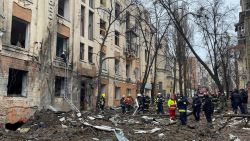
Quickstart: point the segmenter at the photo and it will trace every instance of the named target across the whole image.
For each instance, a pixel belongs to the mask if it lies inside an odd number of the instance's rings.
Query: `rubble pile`
[[[128,141],[163,140],[173,141],[184,140],[193,140],[198,141],[215,140],[226,141],[230,140],[235,141],[245,141],[250,140],[250,129],[246,118],[232,117],[225,117],[223,118],[219,115],[214,115],[215,118],[213,122],[213,128],[209,128],[203,116],[200,122],[196,122],[193,118],[193,116],[188,116],[188,124],[185,126],[180,126],[178,119],[170,123],[168,116],[159,116],[152,114],[137,115],[133,116],[130,114],[121,115],[120,110],[112,109],[108,109],[100,113],[95,113],[90,111],[79,113],[72,112],[64,113],[60,113],[47,110],[42,110],[36,113],[22,126],[15,131],[4,129],[0,129],[0,140],[7,141],[51,141],[49,140],[58,141],[98,141]]]

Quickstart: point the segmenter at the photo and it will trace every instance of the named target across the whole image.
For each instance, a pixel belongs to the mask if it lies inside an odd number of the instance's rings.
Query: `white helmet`
[[[141,96],[140,92],[139,94],[138,92],[137,96]]]

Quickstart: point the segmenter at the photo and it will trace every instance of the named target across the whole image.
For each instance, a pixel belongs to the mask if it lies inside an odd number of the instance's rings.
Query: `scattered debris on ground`
[[[170,122],[167,115],[144,114],[132,116],[132,114],[128,114],[122,115],[120,109],[107,109],[101,113],[96,113],[92,111],[88,111],[80,113],[70,112],[65,113],[63,112],[57,112],[49,110],[44,110],[38,111],[24,124],[19,127],[14,131],[6,129],[0,129],[0,140],[7,141],[47,141],[51,140],[56,141],[105,141],[103,140],[110,141],[143,141],[147,140],[152,141],[156,140],[181,141],[185,140],[206,141],[216,140],[223,141],[246,141],[250,140],[250,128],[248,124],[248,116],[228,116],[231,114],[223,115],[216,114],[214,117],[213,128],[207,124],[203,114],[200,122],[196,122],[191,114],[188,118],[188,123],[185,127],[180,125],[177,118],[174,122]]]

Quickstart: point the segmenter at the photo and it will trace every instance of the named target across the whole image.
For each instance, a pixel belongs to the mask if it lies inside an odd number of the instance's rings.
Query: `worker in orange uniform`
[[[171,95],[169,100],[168,101],[169,114],[170,118],[170,123],[173,122],[173,121],[175,117],[175,112],[177,104],[176,99],[174,94],[172,95]]]

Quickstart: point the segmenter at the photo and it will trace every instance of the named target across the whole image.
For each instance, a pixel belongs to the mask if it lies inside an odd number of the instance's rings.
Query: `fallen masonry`
[[[226,141],[230,140],[237,141],[246,141],[250,140],[250,135],[248,121],[248,115],[234,115],[229,113],[224,115],[218,114],[214,114],[213,128],[207,125],[205,118],[202,116],[201,122],[196,122],[193,118],[192,113],[188,118],[188,124],[185,126],[180,126],[177,116],[174,121],[170,123],[168,115],[144,114],[132,116],[132,113],[121,114],[120,109],[113,109],[105,109],[105,111],[100,113],[96,113],[93,111],[85,111],[81,113],[72,112],[56,112],[49,110],[45,110],[38,111],[26,122],[18,126],[17,130],[0,129],[0,140],[7,141],[34,141],[32,140],[46,141],[50,140],[57,141],[92,141],[90,140],[97,141],[128,141],[163,140],[174,141],[193,140],[198,141],[215,140]]]

